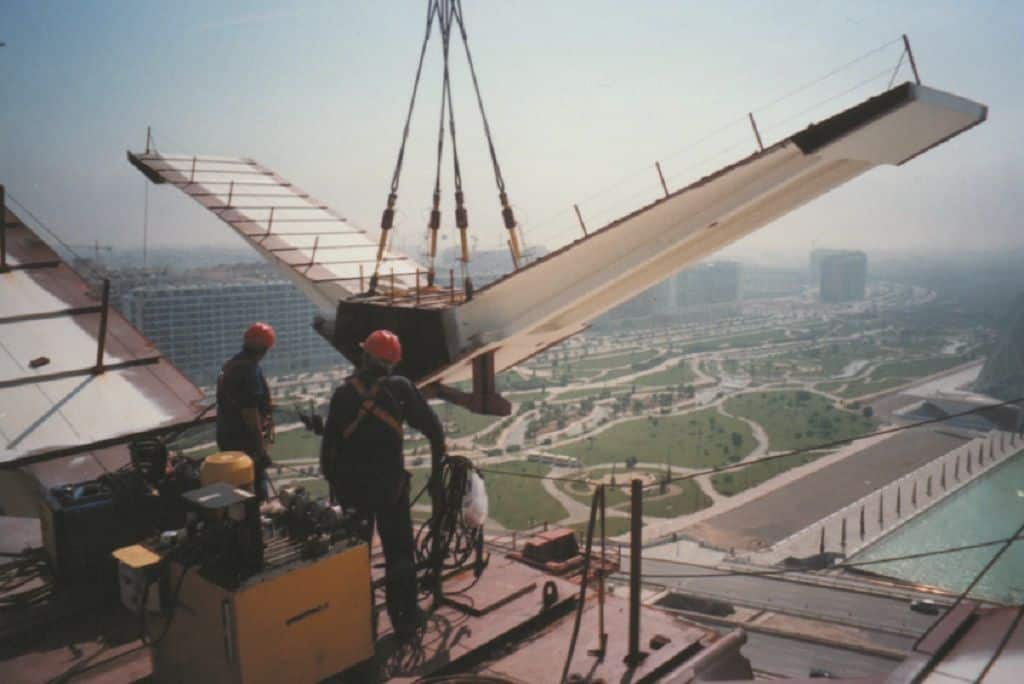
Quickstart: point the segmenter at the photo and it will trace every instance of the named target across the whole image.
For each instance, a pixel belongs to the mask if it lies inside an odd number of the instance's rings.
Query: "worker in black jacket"
[[[276,340],[275,330],[268,324],[259,322],[250,326],[243,335],[243,349],[224,364],[217,383],[217,407],[216,440],[221,451],[242,451],[252,459],[254,468],[254,493],[264,502],[268,496],[268,467],[272,465],[267,445],[274,441],[273,407],[268,385],[259,364]]]
[[[431,497],[440,496],[438,484],[445,451],[444,427],[411,380],[391,372],[401,359],[401,345],[396,335],[386,329],[373,332],[362,344],[363,356],[361,367],[332,396],[322,444],[321,467],[340,505],[353,510],[366,524],[366,541],[370,542],[375,523],[380,537],[386,562],[386,597],[387,609],[396,634],[403,638],[412,635],[423,619],[417,600],[414,541],[410,511],[409,475],[404,468],[403,445],[403,423],[407,423],[422,433],[430,442],[432,458]]]

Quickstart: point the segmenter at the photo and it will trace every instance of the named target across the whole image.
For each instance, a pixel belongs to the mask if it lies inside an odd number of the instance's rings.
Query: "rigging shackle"
[[[437,238],[441,223],[441,216],[440,205],[441,197],[439,189],[434,191],[433,198],[433,205],[430,213],[430,217],[428,226],[430,233],[429,262],[429,268],[427,276],[427,281],[428,287],[433,286],[435,281],[435,262],[437,250]]]
[[[394,216],[395,212],[394,208],[397,198],[397,194],[393,192],[388,195],[386,208],[383,212],[381,222],[381,231],[379,240],[375,266],[373,275],[371,277],[369,291],[375,292],[378,281],[378,277],[380,266],[383,260],[387,245],[388,235],[393,225]]]
[[[456,190],[455,194],[456,204],[456,225],[460,233],[461,256],[465,276],[464,281],[464,289],[467,300],[472,297],[473,285],[467,269],[470,259],[468,241],[468,213],[464,205],[464,194],[462,190]]]
[[[397,194],[393,192],[388,195],[386,207],[382,214],[381,223],[381,227],[382,231],[388,231],[393,227],[393,223],[395,212],[394,208],[397,200]]]
[[[517,225],[513,210],[509,204],[507,194],[504,190],[499,193],[499,198],[502,208],[501,212],[504,224],[509,234],[509,243],[514,268],[518,270],[521,257],[520,247],[516,230]]]
[[[468,240],[467,234],[468,224],[468,214],[464,204],[464,193],[460,190],[455,192],[456,206],[455,214],[456,216],[456,225],[460,233],[462,262],[467,265],[469,261]]]

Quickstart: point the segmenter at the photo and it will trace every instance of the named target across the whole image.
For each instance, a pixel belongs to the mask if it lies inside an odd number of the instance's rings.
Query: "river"
[[[853,560],[860,561],[904,555],[1010,537],[1024,522],[1024,452],[1019,452],[998,467],[987,473],[856,556]],[[994,547],[870,566],[864,569],[918,583],[931,585],[958,592],[963,590],[1000,547]],[[1024,540],[1014,543],[979,583],[973,594],[977,597],[1007,603],[1024,603]]]

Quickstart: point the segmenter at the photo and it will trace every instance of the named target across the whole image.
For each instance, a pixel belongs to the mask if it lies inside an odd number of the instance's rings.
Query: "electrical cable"
[[[579,595],[572,633],[568,650],[559,681],[563,684],[567,682],[569,671],[574,655],[580,629],[586,596],[586,591],[589,584],[589,572],[595,523],[599,502],[605,496],[602,488],[596,488],[592,497],[583,558]]]
[[[762,111],[772,107],[802,92],[807,89],[832,77],[854,65],[874,55],[879,53],[903,40],[902,35],[878,47],[873,49],[817,78],[794,89],[768,103],[755,108],[753,111]]]
[[[442,99],[446,100],[452,153],[456,227],[459,231],[461,253],[460,264],[460,273],[467,298],[472,296],[473,288],[472,281],[468,274],[469,252],[467,239],[468,223],[468,213],[464,205],[464,195],[461,172],[461,167],[458,151],[453,99],[452,98],[449,59],[450,38],[454,6],[449,0],[442,0],[439,18],[439,25],[442,38],[443,58],[443,76]]]
[[[902,35],[885,43],[835,68],[823,75],[805,83],[766,103],[753,107],[750,112],[763,112],[846,70],[852,66],[902,41]],[[733,119],[678,149],[662,157],[663,162],[677,157],[718,136],[736,126],[747,121],[747,115]],[[582,204],[596,197],[606,197],[609,191],[622,185],[642,173],[649,173],[646,169],[631,173],[594,191],[581,199],[578,204]],[[553,214],[534,225],[534,230],[546,228],[556,218],[565,213],[571,214],[571,209],[567,208]]]
[[[900,57],[888,83],[887,89],[891,88],[900,69],[903,63],[904,59],[906,55],[906,49],[902,50],[900,56]]]
[[[841,92],[819,101],[810,106],[799,111],[778,122],[765,127],[765,131],[776,129],[828,103],[852,93],[861,88],[881,78],[890,72],[887,68],[876,73],[848,88]]]
[[[394,207],[397,197],[401,173],[404,161],[404,156],[422,72],[425,55],[431,34],[436,9],[435,0],[428,0],[428,8],[425,32],[419,57],[405,122],[403,129],[402,138],[394,169],[385,209],[382,215],[381,224],[381,232],[374,270],[370,278],[369,291],[375,292],[378,281],[380,268],[384,257],[388,234],[391,230],[394,218]]]
[[[469,526],[463,518],[462,505],[464,496],[468,488],[468,478],[475,466],[469,459],[461,456],[449,455],[444,461],[441,467],[441,508],[436,530],[433,519],[423,522],[416,535],[416,567],[429,566],[432,560],[432,552],[435,536],[440,534],[441,570],[452,570],[465,566],[475,549],[477,538],[483,532],[478,528]]]
[[[516,234],[523,232],[515,218],[514,211],[509,202],[504,180],[493,141],[493,137],[486,113],[475,67],[468,41],[468,37],[464,20],[461,0],[454,0],[451,9],[458,24],[482,122],[495,178],[504,226],[508,232],[508,243],[515,270],[520,267],[521,254],[520,237]],[[467,294],[471,290],[467,287]]]
[[[703,475],[712,474],[736,469],[751,465],[849,444],[868,438],[887,435],[929,425],[942,423],[952,419],[975,414],[1005,406],[1019,404],[1024,402],[1024,396],[1015,399],[982,406],[932,419],[928,419],[890,428],[883,429],[849,438],[837,440],[812,446],[741,462],[718,467],[670,478],[664,481],[667,484],[694,479]],[[661,482],[644,487],[661,486]]]
[[[1009,641],[1024,617],[1024,605],[1021,605],[1017,610],[1015,617],[1004,633],[1000,640],[999,644],[988,661],[980,674],[973,680],[973,684],[980,684],[987,676],[994,663],[998,660]]]
[[[505,185],[493,143],[493,139],[483,102],[474,63],[468,42],[468,38],[463,18],[461,0],[454,0],[453,12],[458,24],[470,72],[488,146],[496,183],[500,193],[505,193]]]
[[[1009,548],[1016,541],[1024,534],[1024,522],[1018,528],[1014,535],[1003,542],[1004,545],[993,556],[981,569],[975,576],[965,589],[959,594],[949,610],[951,612],[960,605],[963,601],[973,590],[977,584],[988,572]],[[917,650],[920,645],[931,633],[937,623],[932,623],[924,633],[918,639],[913,646],[913,650]]]
[[[943,548],[897,556],[861,561],[854,561],[837,563],[824,569],[830,570],[856,568],[957,553],[1004,544],[1008,545],[1018,541],[1024,540],[1024,536],[1018,533],[1017,535],[1000,539],[952,547]],[[811,572],[806,568],[782,568],[780,569],[746,571],[736,570],[702,573],[691,573],[643,574],[643,579],[697,579],[739,577],[773,576],[789,574]]]
[[[436,8],[434,2],[430,1],[428,5],[426,28],[419,58],[405,123],[403,130],[402,139],[391,182],[391,193],[397,193],[404,160],[405,147],[408,137],[423,66],[425,54],[431,33]]]
[[[140,600],[140,639],[143,645],[155,647],[168,635],[176,613],[182,587],[185,577],[192,565],[184,561],[181,566],[181,573],[178,578],[167,606],[169,606],[163,631],[155,640],[148,634],[147,605],[149,592],[154,580],[154,573],[150,573],[147,577]],[[165,557],[164,563],[168,562],[169,557]]]

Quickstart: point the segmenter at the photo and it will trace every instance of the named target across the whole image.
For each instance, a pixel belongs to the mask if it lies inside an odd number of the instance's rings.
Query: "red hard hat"
[[[402,351],[401,344],[398,337],[390,331],[382,329],[371,333],[361,345],[364,351],[376,359],[392,365],[398,364],[402,357]]]
[[[276,341],[276,335],[273,327],[266,323],[262,322],[257,322],[250,326],[244,334],[243,342],[247,346],[268,349],[272,347]]]

